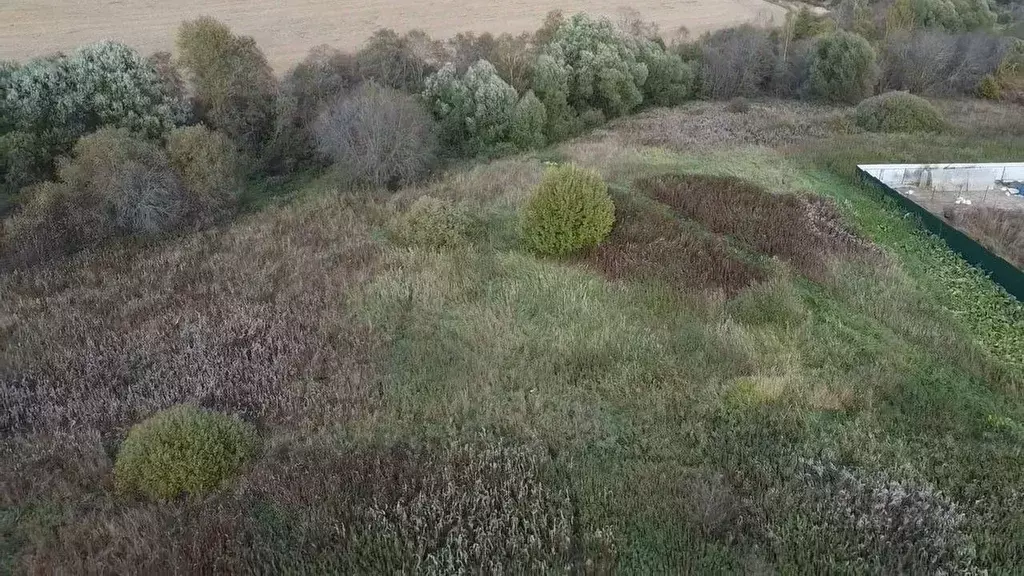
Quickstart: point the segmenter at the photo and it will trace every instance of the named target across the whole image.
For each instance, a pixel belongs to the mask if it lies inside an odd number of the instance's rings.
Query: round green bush
[[[400,244],[437,248],[456,246],[464,243],[471,220],[462,209],[451,202],[429,196],[421,196],[407,210],[391,222],[392,237]]]
[[[906,92],[897,91],[886,93],[866,99],[857,106],[855,115],[857,126],[872,132],[895,132],[900,133],[940,131],[943,127],[944,122],[940,113],[931,103],[924,99]]]
[[[235,475],[258,448],[258,438],[254,427],[236,418],[188,405],[180,405],[159,412],[132,428],[119,450],[114,467],[115,485],[121,492],[141,494],[160,500],[173,498],[183,494],[200,495],[218,488]]]
[[[879,73],[875,50],[867,40],[854,33],[841,30],[820,38],[815,45],[810,56],[808,78],[810,93],[813,98],[828,102],[854,104],[871,95]]]
[[[529,248],[538,253],[552,255],[564,255],[580,249],[596,246],[608,235],[614,223],[614,204],[608,193],[607,186],[598,173],[571,165],[563,165],[549,169],[538,188],[526,204],[523,215],[523,238]]]
[[[1002,90],[999,82],[993,74],[986,74],[981,80],[978,86],[977,91],[979,97],[989,100],[998,101],[1002,95]]]

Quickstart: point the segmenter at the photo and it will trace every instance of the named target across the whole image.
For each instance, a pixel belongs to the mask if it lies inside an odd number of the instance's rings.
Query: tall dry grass
[[[951,206],[944,209],[943,216],[950,224],[969,235],[991,251],[1019,268],[1024,270],[1024,210],[989,207]]]
[[[301,206],[279,209],[245,220],[228,229],[179,238],[161,246],[140,247],[128,245],[90,252],[69,260],[0,277],[0,311],[6,335],[0,354],[0,383],[5,391],[0,408],[0,432],[6,437],[17,434],[79,435],[97,433],[108,441],[154,411],[185,401],[273,424],[320,425],[344,421],[371,392],[370,354],[374,337],[350,320],[345,299],[349,289],[371,275],[378,250],[356,202],[323,198]]]

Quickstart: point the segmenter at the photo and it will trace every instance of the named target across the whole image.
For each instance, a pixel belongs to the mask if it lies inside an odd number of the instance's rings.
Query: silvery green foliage
[[[184,120],[185,104],[164,93],[155,70],[134,50],[123,44],[112,42],[101,42],[80,49],[71,55],[36,59],[11,74],[4,96],[6,105],[12,113],[16,127],[24,131],[39,133],[48,132],[63,147],[69,147],[77,138],[102,126],[122,127],[151,137],[159,137]]]
[[[570,70],[566,64],[557,60],[550,54],[543,54],[538,57],[534,66],[532,83],[535,94],[545,106],[546,114],[546,122],[544,134],[548,140],[552,142],[559,141],[572,135],[577,129],[578,123],[575,111],[569,103],[569,80]]]
[[[19,68],[17,62],[7,61],[0,61],[0,134],[13,129],[14,117],[6,97],[12,79]]]
[[[543,147],[545,143],[544,129],[546,122],[546,111],[543,104],[532,91],[528,91],[518,102],[513,111],[512,124],[510,134],[510,138],[513,144],[517,149],[526,150]]]
[[[477,140],[482,148],[507,141],[512,123],[512,116],[518,97],[516,91],[499,76],[493,65],[484,60],[480,60],[468,69],[462,80],[471,98],[472,104],[471,113],[466,119],[466,125],[471,138]]]
[[[33,60],[22,67],[3,66],[0,78],[0,132],[7,141],[16,141],[23,145],[6,152],[0,145],[0,188],[11,192],[52,175],[55,157],[68,153],[79,138],[105,126],[124,128],[149,138],[160,137],[186,118],[187,108],[182,100],[166,93],[156,71],[136,52],[122,43],[102,42],[81,48],[69,56],[59,55]]]
[[[827,540],[829,551],[837,561],[856,571],[881,569],[885,573],[967,574],[979,572],[974,565],[975,547],[965,532],[967,518],[959,506],[931,485],[893,479],[882,473],[872,474],[838,466],[830,462],[810,461],[804,463],[803,479],[814,496],[808,499],[808,511],[820,531],[819,538]]]
[[[523,143],[543,142],[543,134],[539,132],[544,122],[537,123],[537,103],[535,97],[517,112],[518,95],[515,90],[500,77],[489,62],[481,60],[471,66],[460,79],[454,66],[451,62],[427,79],[423,96],[440,124],[443,138],[447,146],[466,155],[490,154],[523,147]],[[515,125],[519,119],[527,123],[526,127]]]
[[[629,113],[643,102],[642,88],[647,80],[649,72],[647,65],[638,60],[637,42],[623,34],[606,18],[595,19],[584,14],[577,14],[558,28],[553,39],[546,52],[554,61],[568,70],[568,102],[580,113],[592,108],[602,111],[608,118]]]

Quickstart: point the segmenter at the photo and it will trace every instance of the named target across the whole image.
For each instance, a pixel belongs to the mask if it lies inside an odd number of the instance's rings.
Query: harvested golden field
[[[121,40],[146,53],[171,48],[178,22],[205,14],[227,23],[235,32],[253,36],[279,73],[295,63],[313,46],[326,43],[341,49],[354,49],[377,28],[392,28],[401,31],[417,28],[442,39],[463,31],[500,33],[536,30],[549,10],[560,9],[567,13],[584,12],[620,17],[626,7],[658,25],[665,33],[684,27],[693,34],[750,21],[781,20],[786,9],[763,0],[686,0],[676,3],[648,0],[627,5],[617,0],[573,0],[555,4],[540,0],[494,3],[475,0],[441,0],[437,2],[395,1],[339,2],[325,0],[169,0],[4,0],[0,13],[0,58],[21,60],[58,51],[67,51],[91,42],[107,39]]]

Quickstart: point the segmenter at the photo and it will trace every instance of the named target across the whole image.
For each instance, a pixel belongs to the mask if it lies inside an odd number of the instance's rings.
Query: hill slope
[[[515,157],[460,169],[397,195],[339,192],[324,177],[290,200],[246,216],[229,227],[146,246],[120,245],[0,278],[3,461],[8,463],[0,487],[0,554],[5,567],[27,571],[150,571],[168,567],[207,572],[403,569],[447,573],[491,562],[508,570],[733,571],[949,571],[1010,568],[1024,562],[1023,494],[1022,307],[850,177],[850,165],[876,155],[999,157],[1021,148],[1020,135],[950,135],[923,139],[850,133],[843,111],[767,103],[739,116],[710,103],[647,113],[536,156]],[[179,401],[237,414],[258,424],[266,449],[236,483],[208,498],[151,504],[112,491],[111,457],[132,423]],[[570,161],[602,171],[616,200],[617,225],[607,245],[566,262],[538,258],[519,249],[517,212],[549,161]],[[461,242],[444,250],[396,242],[391,219],[423,194],[449,201],[470,215]]]

